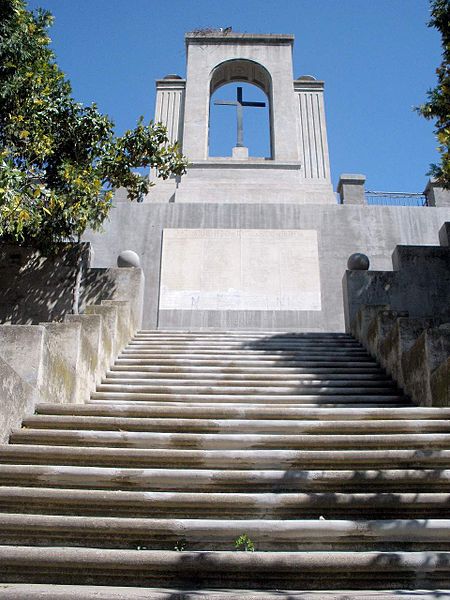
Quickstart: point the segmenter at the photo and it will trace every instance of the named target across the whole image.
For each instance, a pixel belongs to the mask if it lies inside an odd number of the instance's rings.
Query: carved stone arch
[[[269,71],[261,64],[253,60],[241,58],[234,58],[221,62],[212,69],[210,74],[209,95],[209,102],[211,102],[212,95],[221,87],[230,83],[236,83],[240,82],[247,83],[254,85],[263,91],[267,98],[269,113],[269,124],[270,154],[272,158],[274,155],[273,116],[272,83],[272,78]]]

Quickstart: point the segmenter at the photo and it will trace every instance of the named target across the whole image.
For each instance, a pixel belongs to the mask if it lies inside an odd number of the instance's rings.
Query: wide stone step
[[[238,359],[202,356],[202,357],[181,356],[175,357],[147,357],[140,355],[122,355],[117,358],[114,368],[130,365],[144,367],[150,367],[165,366],[177,371],[182,367],[189,367],[189,371],[197,367],[203,370],[208,367],[219,367],[220,372],[225,372],[229,369],[236,369],[240,372],[252,372],[254,368],[266,371],[275,367],[277,372],[288,367],[293,367],[297,373],[302,368],[308,371],[312,369],[330,369],[334,372],[349,372],[348,368],[360,372],[380,372],[380,366],[372,359],[368,358],[363,360],[358,356],[358,360],[344,357],[336,359],[335,355],[326,358],[322,355],[317,358],[306,355],[302,358],[295,358],[271,359],[267,357],[255,359],[244,358]]]
[[[23,419],[23,427],[33,429],[64,429],[118,431],[191,433],[196,432],[216,433],[220,435],[224,433],[241,433],[301,435],[310,434],[347,435],[414,433],[450,433],[450,421],[434,419],[420,420],[352,420],[300,420],[216,419],[149,418],[131,417],[48,415],[39,415]]]
[[[376,552],[331,551],[327,552],[235,552],[211,551],[196,552],[150,551],[56,547],[0,546],[0,577],[3,582],[61,583],[62,578],[65,583],[109,585],[159,586],[163,585],[225,588],[234,587],[269,589],[277,588],[310,589],[371,589],[445,587],[450,587],[450,552]]]
[[[312,350],[308,349],[295,351],[275,351],[267,352],[263,350],[259,351],[255,350],[244,350],[228,351],[223,349],[198,351],[188,348],[184,350],[163,350],[159,349],[149,350],[138,348],[125,348],[118,357],[125,358],[130,357],[151,359],[156,358],[182,359],[187,356],[196,359],[219,359],[224,361],[240,359],[245,360],[257,360],[263,363],[267,361],[277,361],[281,362],[306,358],[322,361],[331,360],[342,361],[374,362],[366,350],[344,351],[338,351],[334,349],[322,350]]]
[[[190,339],[197,337],[206,338],[222,337],[231,338],[245,338],[256,339],[265,338],[292,339],[313,339],[336,340],[356,340],[351,334],[340,332],[298,332],[286,331],[264,330],[260,329],[256,330],[232,330],[228,331],[218,330],[165,330],[159,329],[157,330],[140,330],[136,332],[134,339],[149,337],[160,339],[172,337],[186,337]]]
[[[269,519],[274,518],[343,518],[353,517],[372,519],[376,516],[383,518],[450,518],[450,493],[430,492],[347,493],[335,492],[278,493],[208,492],[171,492],[108,490],[7,486],[1,486],[0,491],[0,511],[15,513],[19,510],[23,513],[61,514],[141,517],[212,517],[242,519],[247,518]]]
[[[450,540],[450,519],[423,519],[367,520],[320,519],[296,520],[250,519],[182,519],[69,516],[0,513],[0,541],[2,545],[9,544],[37,546],[47,546],[53,544],[110,548],[160,549],[171,550],[182,542],[185,550],[234,550],[235,540],[245,533],[258,551],[268,551],[282,548],[291,550],[355,549],[364,550],[369,543],[380,549],[401,549],[402,545],[414,545],[416,551],[426,544],[432,544],[434,549],[444,549]]]
[[[94,447],[77,447],[12,444],[0,447],[0,463],[54,465],[74,465],[120,467],[167,468],[241,469],[320,468],[334,469],[345,468],[439,468],[450,468],[450,450],[411,450],[305,450],[205,450],[151,449]]]
[[[12,433],[10,439],[11,443],[88,446],[97,447],[101,446],[139,448],[208,449],[326,449],[330,450],[345,449],[387,449],[425,448],[443,449],[450,447],[450,434],[415,434],[407,433],[393,434],[349,435],[305,434],[301,435],[257,434],[241,434],[175,433],[85,430],[23,429]]]
[[[312,394],[255,394],[251,395],[247,394],[205,394],[198,393],[194,394],[180,393],[158,393],[127,391],[99,391],[91,393],[91,401],[101,400],[112,401],[148,401],[165,402],[170,400],[182,402],[224,402],[249,401],[250,398],[253,403],[270,404],[315,404],[319,405],[328,404],[351,404],[356,405],[387,404],[406,405],[408,400],[401,394],[383,394],[333,393],[329,392]]]
[[[40,415],[72,415],[151,418],[204,418],[227,419],[267,419],[300,420],[362,420],[366,421],[375,420],[450,420],[450,408],[440,408],[409,406],[398,408],[370,408],[365,407],[332,409],[328,408],[310,408],[302,406],[282,405],[278,406],[256,405],[249,403],[210,404],[202,403],[193,404],[185,403],[118,403],[56,404],[38,404],[35,411]]]
[[[292,385],[322,383],[322,385],[338,385],[347,383],[349,385],[395,385],[387,375],[380,373],[334,373],[330,372],[322,374],[314,373],[297,374],[295,371],[291,373],[280,373],[269,371],[258,373],[240,373],[200,372],[161,373],[143,370],[129,370],[122,368],[120,369],[107,371],[103,382],[111,380],[123,382],[142,380],[147,380],[161,385],[181,383],[189,383],[196,382],[202,385],[265,385],[269,382],[276,383],[280,382],[285,385]]]
[[[196,394],[222,394],[254,395],[263,394],[285,395],[318,394],[362,394],[375,395],[398,393],[394,385],[380,385],[373,386],[360,384],[348,385],[344,382],[340,385],[332,386],[318,382],[307,384],[287,386],[270,384],[259,386],[247,386],[237,385],[233,386],[225,385],[189,385],[183,384],[162,386],[157,384],[147,383],[138,380],[134,382],[121,382],[107,381],[97,386],[97,392],[130,392],[160,394],[185,394],[189,395]]]
[[[247,342],[238,342],[222,341],[218,340],[213,342],[195,341],[150,341],[132,340],[123,351],[140,349],[145,350],[162,350],[166,351],[170,350],[193,351],[229,351],[234,353],[238,351],[246,352],[247,351],[261,351],[270,353],[274,352],[279,353],[298,351],[329,352],[333,351],[340,352],[367,352],[360,343],[352,342],[340,342],[334,343],[312,342],[276,342],[265,341],[257,342],[253,341]]]
[[[274,590],[270,591],[235,589],[226,589],[214,590],[210,589],[192,590],[177,588],[138,588],[118,586],[93,586],[38,584],[23,584],[5,583],[0,588],[0,599],[5,600],[32,600],[36,599],[45,600],[148,600],[234,600],[238,598],[244,600],[397,600],[408,597],[408,590],[385,591],[354,591],[350,590],[311,592],[291,590]],[[450,596],[450,591],[440,590],[414,590],[414,600],[448,600]]]
[[[18,485],[48,487],[69,487],[89,489],[143,490],[166,491],[273,491],[362,492],[366,490],[389,491],[444,492],[449,489],[450,477],[450,470],[442,469],[409,469],[399,470],[391,469],[365,470],[340,469],[332,470],[254,470],[146,469],[93,467],[72,466],[8,465],[1,464],[0,469],[0,484],[5,485]]]
[[[143,377],[128,377],[108,376],[102,379],[102,385],[126,386],[141,387],[153,390],[165,389],[189,390],[201,389],[214,390],[218,389],[222,391],[233,390],[247,391],[260,390],[278,393],[289,391],[295,391],[303,389],[330,388],[339,388],[379,389],[383,388],[391,390],[397,388],[391,380],[377,380],[329,379],[318,379],[290,380],[286,378],[281,378],[277,380],[263,379],[253,381],[210,379],[206,379],[199,381],[194,381],[183,379],[147,379],[143,373]]]
[[[124,359],[118,360],[111,368],[111,372],[127,372],[131,369],[142,374],[160,374],[181,377],[185,374],[190,377],[230,376],[235,377],[257,376],[270,377],[282,377],[286,375],[316,378],[320,376],[331,378],[335,376],[359,376],[363,377],[370,376],[377,376],[386,377],[385,373],[376,363],[366,366],[357,365],[325,367],[317,366],[313,368],[289,366],[277,362],[267,368],[256,361],[255,366],[231,366],[209,365],[187,365],[179,364],[173,365],[170,361],[164,365],[156,365],[147,361],[136,361],[140,364],[130,364]]]

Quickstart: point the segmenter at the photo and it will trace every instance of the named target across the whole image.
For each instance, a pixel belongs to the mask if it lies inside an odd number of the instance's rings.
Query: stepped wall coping
[[[9,432],[13,429],[20,427],[24,415],[29,415],[33,413],[37,398],[36,388],[31,385],[8,364],[4,359],[0,357],[0,395],[1,399],[0,410],[0,443],[4,443],[8,441]]]

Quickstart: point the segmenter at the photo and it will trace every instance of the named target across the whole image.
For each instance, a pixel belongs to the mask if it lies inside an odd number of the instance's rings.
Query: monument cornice
[[[226,44],[232,43],[247,44],[284,45],[293,45],[295,37],[291,34],[259,34],[239,33],[229,32],[227,33],[218,31],[214,32],[197,33],[191,32],[185,34],[185,41],[186,45],[193,44],[215,43]]]
[[[301,170],[301,163],[298,161],[278,161],[267,158],[249,158],[245,160],[234,159],[227,157],[216,157],[212,159],[194,161],[188,164],[188,169],[196,168],[207,169],[221,168],[246,169],[274,169],[297,170]]]

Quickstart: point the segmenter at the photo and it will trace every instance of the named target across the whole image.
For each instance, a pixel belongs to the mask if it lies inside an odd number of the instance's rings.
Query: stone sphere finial
[[[131,250],[125,250],[120,253],[117,259],[117,267],[136,268],[140,268],[141,264],[140,259],[137,253]]]
[[[356,252],[352,254],[348,259],[347,266],[348,270],[368,270],[370,265],[370,260],[365,254]]]

